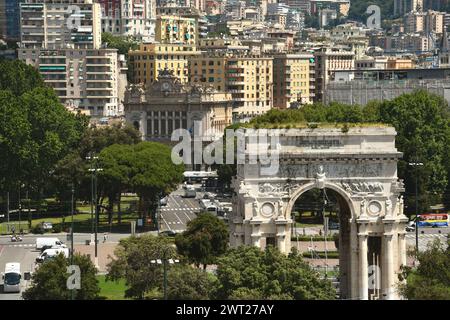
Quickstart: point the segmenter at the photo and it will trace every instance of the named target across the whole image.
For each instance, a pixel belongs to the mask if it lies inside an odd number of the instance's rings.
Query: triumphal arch
[[[406,264],[405,226],[408,220],[403,213],[403,182],[397,178],[397,163],[402,154],[395,147],[396,132],[393,127],[375,126],[344,128],[315,128],[270,130],[269,136],[277,136],[277,145],[279,165],[275,173],[261,170],[268,165],[259,161],[248,161],[237,164],[237,174],[234,180],[233,213],[230,219],[230,246],[253,245],[263,249],[270,244],[277,246],[282,252],[287,253],[291,250],[291,233],[292,223],[291,212],[296,201],[306,191],[316,188],[334,192],[339,200],[339,247],[340,287],[341,299],[398,299],[396,288],[400,266]],[[248,160],[254,148],[246,138],[244,146],[243,156]]]

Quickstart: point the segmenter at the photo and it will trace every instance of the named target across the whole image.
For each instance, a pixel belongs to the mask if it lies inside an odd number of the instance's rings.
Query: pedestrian
[[[107,240],[107,235],[108,234],[104,233],[103,240],[104,244]]]

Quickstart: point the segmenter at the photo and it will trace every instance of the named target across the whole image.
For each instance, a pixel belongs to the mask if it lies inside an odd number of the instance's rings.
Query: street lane
[[[19,262],[21,266],[22,279],[21,286],[21,293],[3,293],[3,279],[1,280],[0,300],[18,300],[22,299],[20,294],[26,289],[30,282],[23,280],[23,274],[26,272],[32,272],[35,267],[35,260],[39,253],[38,251],[35,251],[34,246],[24,245],[21,247],[17,246],[17,247],[6,245],[0,245],[0,269],[2,273],[4,272],[6,263],[13,262]]]
[[[160,231],[165,231],[169,230],[177,232],[181,232],[185,230],[188,222],[194,219],[201,208],[198,199],[192,198],[183,198],[183,189],[180,187],[179,189],[171,193],[168,197],[168,201],[166,206],[160,206]],[[202,195],[198,192],[198,196]]]

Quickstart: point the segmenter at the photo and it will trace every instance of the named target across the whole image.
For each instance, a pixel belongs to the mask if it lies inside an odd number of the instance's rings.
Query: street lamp
[[[74,247],[74,195],[75,189],[74,191],[74,186],[72,183],[71,196],[71,265],[73,265]],[[71,295],[71,299],[74,300],[75,289],[72,289]]]
[[[93,153],[89,156],[85,158],[90,161],[91,159],[89,172],[91,172],[91,217],[93,225],[92,229],[91,238],[92,243],[92,233],[94,233],[95,257],[95,266],[98,267],[98,246],[97,248],[98,240],[98,210],[97,187],[97,172],[104,170],[98,167],[98,157]],[[95,220],[93,214],[93,207],[95,204]]]
[[[167,253],[170,248],[171,247],[166,247],[163,251],[163,255],[162,259],[160,259],[150,260],[151,264],[159,265],[163,264],[163,269],[164,277],[163,282],[164,300],[167,300],[167,264],[172,264],[179,263],[179,259],[167,259]]]
[[[419,229],[418,220],[419,222],[418,213],[418,167],[423,166],[423,163],[419,162],[409,162],[408,165],[416,168],[415,181],[415,211],[416,209],[415,217],[415,221],[416,241],[416,255],[419,251],[419,243],[418,238],[419,240],[418,227]]]

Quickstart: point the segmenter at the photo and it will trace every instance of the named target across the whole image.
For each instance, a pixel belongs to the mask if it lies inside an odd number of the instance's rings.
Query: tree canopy
[[[321,299],[326,300],[335,298],[336,293],[330,281],[320,279],[320,275],[309,266],[296,251],[286,256],[270,245],[265,251],[253,246],[242,246],[231,249],[224,255],[218,259],[217,275],[219,283],[217,294],[219,299],[259,299],[312,300]]]
[[[151,260],[177,258],[176,250],[167,237],[156,237],[152,235],[142,235],[139,237],[132,237],[121,239],[114,252],[115,258],[108,264],[107,269],[108,270],[107,281],[115,281],[121,279],[125,279],[128,288],[125,293],[125,297],[133,297],[143,299],[156,288],[161,289],[163,278],[163,271],[161,266],[152,262]]]
[[[198,265],[203,264],[204,268],[209,264],[214,263],[217,257],[225,253],[228,245],[229,238],[229,234],[227,226],[224,222],[215,216],[209,213],[200,213],[196,218],[188,222],[186,231],[181,234],[177,235],[175,240],[178,251],[192,262]]]
[[[133,50],[138,48],[138,43],[133,37],[129,36],[128,37],[124,36],[116,36],[110,33],[102,33],[102,43],[106,43],[108,48],[113,48],[118,49],[118,53],[121,54],[128,55],[128,50]]]
[[[406,283],[399,284],[399,292],[405,297],[410,300],[450,300],[450,240],[446,248],[438,239],[430,244],[426,250],[417,254],[418,266],[415,268],[403,266],[403,271],[399,276],[400,281],[406,279]],[[413,255],[416,254],[412,252],[409,254]]]
[[[72,291],[67,288],[67,281],[70,275],[67,271],[67,268],[70,264],[70,259],[65,258],[61,253],[59,256],[49,261],[44,262],[33,274],[31,280],[31,285],[23,294],[24,300],[71,300]],[[79,266],[81,274],[80,280],[81,282],[80,289],[75,289],[76,291],[74,298],[77,300],[90,300],[97,299],[100,290],[96,276],[97,271],[95,267],[88,256],[84,255],[75,254],[73,264]]]
[[[0,129],[0,151],[5,157],[0,165],[0,190],[15,190],[20,184],[25,184],[35,191],[39,191],[50,176],[57,162],[66,156],[71,150],[77,146],[87,126],[87,118],[70,113],[59,101],[53,90],[45,86],[37,70],[21,62],[2,60],[0,66],[0,117],[3,123]]]

